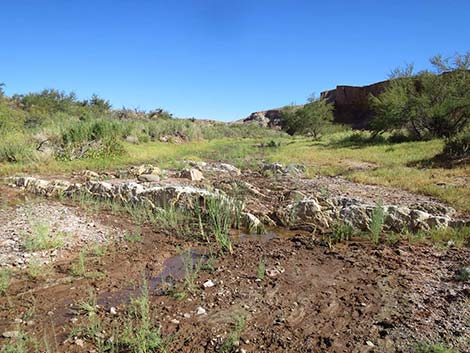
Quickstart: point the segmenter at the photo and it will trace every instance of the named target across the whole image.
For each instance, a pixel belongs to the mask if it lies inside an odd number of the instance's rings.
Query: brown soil
[[[87,323],[88,318],[79,308],[79,303],[87,300],[90,290],[96,294],[99,307],[99,314],[106,326],[103,337],[112,336],[112,327],[123,320],[130,298],[140,295],[144,277],[149,285],[153,320],[160,324],[162,336],[169,339],[167,350],[171,352],[218,352],[233,331],[236,320],[243,317],[246,322],[233,351],[260,352],[411,352],[420,342],[442,342],[464,352],[470,352],[470,283],[458,280],[457,271],[470,262],[470,248],[440,248],[403,243],[375,245],[359,239],[336,245],[332,250],[318,242],[312,233],[277,229],[266,236],[232,234],[236,241],[233,255],[222,254],[200,272],[196,281],[196,288],[183,299],[177,299],[169,288],[182,289],[183,261],[178,249],[194,249],[193,260],[209,261],[209,247],[191,240],[179,238],[144,225],[142,242],[118,242],[110,244],[104,256],[87,256],[87,277],[73,277],[70,273],[71,262],[76,260],[79,248],[54,263],[52,272],[44,279],[31,279],[24,270],[16,272],[6,296],[0,298],[0,332],[22,329],[42,341],[43,337],[56,344],[59,352],[94,352],[91,340],[70,337],[71,328]],[[341,179],[335,181],[319,178],[313,181],[278,178],[270,180],[253,173],[239,178],[254,185],[265,196],[264,201],[273,207],[288,191],[327,188],[328,192],[349,193],[374,200],[381,194],[385,202],[411,203],[422,197],[403,192],[385,192],[372,186],[359,186]],[[128,218],[101,211],[91,217],[105,226],[131,232],[136,228]],[[5,217],[17,205],[27,201],[22,193],[2,190]],[[261,263],[266,263],[266,277],[259,280],[257,273]],[[211,181],[218,186],[224,183],[224,177]],[[204,288],[202,284],[210,279],[214,287]],[[206,314],[195,315],[199,306],[205,309]],[[67,206],[83,212],[70,202],[65,202]],[[116,309],[117,315],[110,313],[111,307]],[[0,346],[9,340],[0,338]]]

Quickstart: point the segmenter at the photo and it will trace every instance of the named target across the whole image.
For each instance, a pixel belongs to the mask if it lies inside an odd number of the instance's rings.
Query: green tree
[[[450,137],[462,130],[470,123],[470,52],[462,55],[458,54],[446,59],[439,55],[434,57],[430,60],[433,67],[433,71],[424,71],[413,76],[413,67],[409,65],[403,69],[397,69],[392,72],[391,79],[387,88],[382,94],[376,97],[371,96],[371,105],[375,113],[371,123],[371,129],[377,133],[405,128],[418,139],[425,139],[435,137]]]
[[[333,106],[322,99],[318,99],[313,96],[307,101],[309,102],[302,107],[291,106],[283,108],[282,119],[283,128],[291,135],[297,134],[310,135],[316,138],[324,131],[325,127],[331,123],[333,119]]]

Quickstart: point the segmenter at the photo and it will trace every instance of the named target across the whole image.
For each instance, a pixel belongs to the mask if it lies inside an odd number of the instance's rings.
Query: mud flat
[[[134,351],[128,338],[142,328],[142,315],[135,313],[136,308],[146,309],[148,323],[159,340],[153,351],[189,352],[411,352],[420,344],[441,343],[464,352],[469,352],[470,332],[469,234],[459,233],[459,239],[441,237],[439,243],[420,241],[423,235],[436,229],[445,234],[465,230],[469,217],[433,199],[395,189],[357,184],[338,178],[321,177],[306,180],[301,166],[265,165],[258,170],[238,170],[229,164],[188,162],[185,170],[161,170],[140,165],[128,170],[51,178],[23,176],[8,179],[0,189],[4,206],[0,213],[0,253],[3,273],[8,270],[8,285],[0,297],[0,345],[10,344],[24,335],[32,342],[48,342],[59,352]],[[239,216],[241,223],[229,230],[230,251],[222,249],[213,237],[213,224],[205,224],[215,215],[206,207],[211,197],[223,200],[222,205]],[[188,215],[170,225],[138,218],[125,205],[139,206],[152,213],[169,212],[169,205]],[[38,235],[37,224],[47,224],[44,239],[55,239],[59,233],[61,242],[42,251],[27,245],[26,240]],[[377,207],[383,210],[383,228],[377,243],[368,237]],[[345,240],[331,235],[339,221],[353,229]],[[130,322],[134,326],[131,333],[126,331]]]

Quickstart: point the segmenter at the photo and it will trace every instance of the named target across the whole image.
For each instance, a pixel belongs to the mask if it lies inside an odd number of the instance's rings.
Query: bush
[[[30,141],[23,134],[19,133],[12,133],[3,137],[0,146],[0,162],[8,162],[12,163],[25,162],[34,159],[33,154],[33,147]]]
[[[412,74],[413,68],[409,66],[403,70],[397,70],[393,73],[388,86],[382,94],[376,97],[371,96],[371,106],[375,113],[370,126],[377,134],[386,131],[394,131],[405,128],[418,139],[422,140],[437,137],[443,137],[450,138],[467,127],[470,122],[470,73],[470,52],[463,55],[456,54],[451,60],[437,56],[431,59],[434,71],[425,71],[413,76]]]
[[[333,106],[322,99],[316,99],[312,96],[307,104],[300,108],[291,106],[283,109],[282,116],[282,125],[284,130],[291,135],[297,134],[310,135],[316,138],[330,125],[333,120]]]
[[[463,131],[457,134],[457,135],[446,140],[443,153],[446,156],[453,158],[463,158],[470,157],[470,128],[468,128]]]

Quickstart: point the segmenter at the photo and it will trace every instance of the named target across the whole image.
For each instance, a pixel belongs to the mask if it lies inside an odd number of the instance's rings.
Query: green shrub
[[[470,157],[470,127],[450,138],[446,140],[443,152],[446,156],[454,158]]]
[[[406,128],[410,134],[421,140],[437,137],[443,137],[450,138],[467,127],[470,122],[470,71],[470,51],[462,55],[456,54],[452,59],[444,59],[439,55],[431,59],[434,71],[424,71],[416,75],[412,75],[413,67],[409,66],[402,70],[396,70],[392,75],[387,87],[384,92],[376,97],[371,96],[370,101],[375,114],[371,122],[371,127],[376,133],[399,130]]]
[[[13,133],[2,137],[2,139],[0,142],[0,162],[5,162],[16,163],[29,161],[34,159],[33,151],[34,149],[31,143],[26,136],[20,133]]]
[[[333,120],[333,105],[328,103],[323,99],[318,99],[310,97],[308,103],[301,107],[287,107],[283,109],[282,118],[282,124],[285,131],[292,135],[297,134],[311,135],[316,139],[330,125]]]

